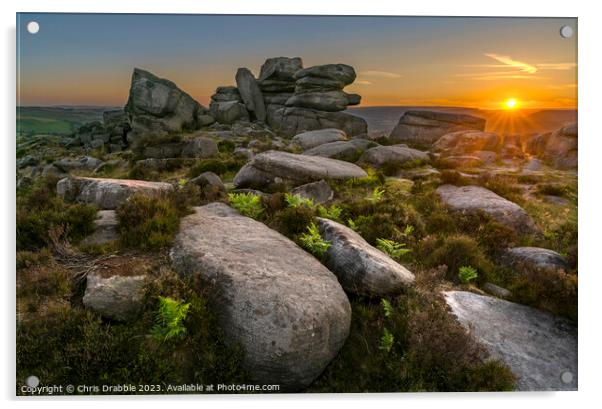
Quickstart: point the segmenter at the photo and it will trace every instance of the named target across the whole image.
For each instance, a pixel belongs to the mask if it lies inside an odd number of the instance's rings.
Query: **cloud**
[[[519,61],[513,59],[509,56],[500,55],[492,53],[485,53],[485,57],[486,56],[495,60],[501,63],[506,66],[517,68],[522,72],[527,72],[525,73],[533,74],[539,71],[537,67],[527,63]]]
[[[568,70],[577,66],[577,64],[575,63],[546,63],[542,64],[537,64],[537,68],[544,70]]]
[[[361,71],[359,75],[369,77],[386,78],[390,79],[393,78],[400,78],[401,76],[402,75],[396,73],[384,71],[373,70],[370,70],[366,71]]]
[[[372,83],[372,82],[362,79],[356,79],[353,84],[356,85],[371,85]]]

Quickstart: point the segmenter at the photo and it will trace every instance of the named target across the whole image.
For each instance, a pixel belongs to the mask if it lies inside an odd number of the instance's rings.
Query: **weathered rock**
[[[135,318],[142,306],[143,287],[146,281],[146,276],[142,275],[136,276],[122,276],[116,275],[108,277],[104,277],[98,273],[90,273],[87,277],[86,289],[82,300],[85,307],[92,309],[107,318],[119,321],[127,321]]]
[[[359,164],[371,166],[375,168],[388,167],[399,167],[422,163],[430,161],[427,153],[414,149],[406,147],[392,145],[394,146],[377,146],[369,149],[364,152],[358,161]]]
[[[149,72],[136,68],[133,73],[129,96],[125,109],[132,131],[127,135],[131,142],[135,142],[144,136],[161,136],[175,132],[181,132],[187,129],[197,129],[199,125],[197,120],[200,113],[204,113],[206,109],[185,92],[181,90],[171,81],[159,78]]]
[[[206,188],[208,187],[224,193],[226,189],[224,185],[219,176],[212,172],[208,171],[202,173],[198,176],[190,180],[190,182],[195,184],[202,188]]]
[[[360,295],[381,296],[399,292],[403,287],[411,285],[416,277],[404,267],[393,260],[388,256],[366,242],[361,236],[351,229],[334,221],[322,218],[318,218],[320,232],[324,240],[330,241],[331,245],[325,253],[325,263],[329,269],[335,273],[344,289],[349,292]]]
[[[338,80],[329,79],[310,76],[305,77],[301,78],[295,82],[295,93],[300,94],[308,92],[319,92],[336,91],[344,89],[345,84]]]
[[[486,150],[482,151],[479,150],[472,153],[471,156],[474,156],[478,158],[485,164],[491,164],[495,163],[498,159],[498,154],[495,152]]]
[[[310,384],[336,355],[348,336],[351,314],[349,302],[335,276],[314,258],[285,237],[261,223],[245,217],[221,202],[195,208],[195,213],[183,218],[170,255],[175,270],[184,275],[200,275],[214,286],[212,303],[227,340],[239,343],[245,351],[244,364],[255,382],[263,384],[280,384],[282,392],[299,390]]]
[[[572,123],[561,128],[553,132],[536,136],[527,143],[527,148],[528,152],[537,156],[552,164],[555,168],[564,169],[576,169],[578,164],[578,128],[576,123]]]
[[[560,271],[565,272],[568,270],[568,263],[565,257],[552,250],[535,247],[517,247],[507,249],[502,256],[502,261],[508,266],[519,271],[533,272],[556,273]]]
[[[334,197],[334,192],[328,183],[323,180],[306,184],[299,186],[291,191],[291,194],[300,196],[307,199],[311,199],[315,205],[326,203]]]
[[[57,194],[66,200],[95,205],[100,209],[113,210],[135,193],[145,194],[151,196],[155,196],[168,191],[173,188],[171,184],[162,182],[153,182],[138,180],[98,178],[76,177],[69,177],[60,180],[57,184]]]
[[[443,202],[453,211],[464,213],[475,213],[481,211],[488,214],[501,223],[515,230],[520,233],[533,233],[539,231],[534,222],[524,209],[518,205],[500,196],[489,190],[479,186],[466,186],[458,187],[450,185],[443,185],[437,188],[437,192]]]
[[[350,103],[348,96],[348,94],[340,90],[331,91],[308,92],[296,93],[286,101],[285,105],[289,107],[300,107],[332,112],[341,111],[345,110]]]
[[[68,176],[68,173],[64,172],[64,171],[53,164],[49,164],[45,166],[44,166],[42,170],[41,175],[44,177],[51,176],[64,177]]]
[[[319,156],[342,160],[350,162],[355,162],[359,159],[366,149],[367,149],[378,145],[371,141],[364,139],[353,139],[348,141],[339,141],[322,144],[303,152],[304,155]]]
[[[185,144],[182,149],[181,156],[187,158],[209,158],[214,156],[218,154],[218,147],[216,142],[212,139],[202,136],[198,136]]]
[[[312,131],[303,132],[293,137],[291,143],[300,147],[305,150],[327,143],[346,140],[347,136],[344,131],[337,129],[331,128],[329,129],[323,129]]]
[[[146,146],[143,150],[141,155],[145,158],[161,159],[170,158],[176,158],[181,156],[185,143],[183,142],[172,142],[170,143],[166,143],[150,146]]]
[[[439,164],[444,167],[461,168],[466,168],[482,166],[484,164],[483,160],[476,156],[468,155],[462,155],[460,156],[446,156],[440,159],[439,160]]]
[[[95,228],[94,232],[83,240],[82,244],[87,245],[102,245],[119,239],[119,235],[117,231],[118,220],[114,210],[100,210],[97,215],[97,219],[95,221]]]
[[[523,167],[523,173],[536,172],[540,172],[543,168],[543,164],[540,160],[535,158],[532,158],[527,161]]]
[[[440,137],[432,146],[432,151],[441,153],[444,157],[453,156],[473,155],[477,151],[496,151],[500,150],[504,142],[500,135],[492,132],[486,132],[470,130],[468,131],[459,131],[448,133]]]
[[[217,102],[226,102],[231,101],[242,102],[242,98],[237,87],[231,86],[221,86],[216,88],[216,93],[211,96],[211,100]]]
[[[273,58],[268,58],[261,67],[258,82],[264,82],[267,80],[279,80],[290,83],[295,81],[294,76],[295,73],[303,68],[301,58],[297,57],[290,58],[286,57],[277,57]]]
[[[485,127],[485,120],[481,118],[468,115],[444,113],[431,111],[406,111],[400,118],[398,123],[389,136],[389,141],[397,143],[406,143],[410,146],[419,147],[429,147],[442,136],[452,132],[464,130],[474,130],[483,131]]]
[[[366,172],[356,165],[342,161],[314,156],[301,155],[278,151],[268,151],[257,155],[238,172],[234,179],[234,185],[239,188],[251,187],[260,189],[274,184],[287,183],[299,185],[323,179],[330,180],[343,180],[353,178],[359,178],[367,176]]]
[[[271,93],[263,92],[264,100],[266,105],[280,105],[284,106],[287,100],[293,96],[294,94],[289,92],[275,93]]]
[[[262,93],[253,75],[247,68],[239,68],[235,77],[238,89],[246,108],[249,112],[252,120],[256,119],[261,122],[265,122],[266,118],[266,110]]]
[[[501,287],[489,282],[486,282],[483,286],[484,290],[491,294],[496,296],[500,298],[508,298],[512,295],[510,291],[502,287]]]
[[[277,105],[270,105],[268,108],[268,125],[288,136],[296,135],[302,132],[307,131],[329,128],[334,128],[342,130],[350,137],[367,133],[367,124],[364,119],[353,115],[341,112],[328,112],[305,108],[293,107],[285,107]]]
[[[495,298],[462,291],[444,292],[446,301],[455,316],[490,353],[495,358],[503,360],[518,378],[516,388],[521,391],[570,390],[577,390],[577,342],[576,329],[563,320],[555,317],[548,313],[536,309]]]
[[[212,116],[214,117],[216,121],[222,124],[231,124],[237,121],[249,121],[249,115],[245,105],[236,101],[228,101],[226,102],[217,102],[211,103],[210,108]]]
[[[292,77],[297,80],[307,77],[323,78],[340,82],[345,85],[349,85],[355,80],[356,76],[355,70],[351,66],[344,64],[328,64],[322,65],[314,66],[299,70]]]
[[[27,155],[17,160],[17,168],[20,169],[30,166],[36,166],[38,163],[38,159],[35,157],[31,155]]]

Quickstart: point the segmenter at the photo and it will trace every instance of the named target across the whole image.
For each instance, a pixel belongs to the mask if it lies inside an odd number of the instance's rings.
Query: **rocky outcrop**
[[[266,111],[263,96],[255,78],[251,72],[251,71],[246,68],[239,68],[235,77],[238,90],[249,114],[251,120],[256,120],[260,122],[265,122],[266,118]]]
[[[338,129],[334,129],[324,129],[304,132],[293,137],[291,143],[298,146],[304,150],[310,149],[326,143],[346,140],[347,136],[344,132]]]
[[[300,196],[304,198],[312,200],[314,204],[319,205],[327,202],[334,197],[334,192],[328,183],[323,180],[318,181],[299,186],[291,190],[291,194]]]
[[[60,180],[57,184],[57,194],[66,200],[95,205],[100,209],[109,210],[113,210],[135,193],[140,193],[152,196],[159,195],[172,189],[172,184],[161,182],[153,182],[138,180],[77,177],[69,177]]]
[[[114,210],[100,210],[97,215],[97,219],[95,221],[95,229],[93,233],[85,238],[81,243],[85,245],[102,245],[119,239],[119,235],[117,231],[118,221]]]
[[[385,254],[370,245],[357,233],[344,225],[328,219],[318,218],[320,232],[323,239],[332,243],[325,254],[325,263],[328,268],[335,273],[344,289],[351,293],[369,296],[380,296],[397,293],[406,286],[413,284],[415,277],[411,272]]]
[[[245,352],[244,364],[255,382],[262,384],[279,384],[282,391],[297,391],[309,385],[336,355],[348,336],[351,316],[350,304],[336,277],[317,260],[288,239],[259,222],[244,216],[221,202],[195,208],[195,213],[183,218],[170,255],[174,268],[182,275],[199,275],[214,287],[212,304],[227,340],[240,344]]]
[[[157,145],[148,146],[143,149],[142,154],[143,158],[161,159],[184,157],[182,158],[208,158],[217,155],[218,149],[216,142],[210,138],[202,136],[198,136],[188,141],[166,143]]]
[[[538,272],[549,273],[566,272],[568,269],[568,263],[565,257],[554,251],[549,249],[534,247],[516,247],[507,249],[503,254],[501,259],[504,264],[518,271],[527,272]]]
[[[295,186],[324,179],[329,180],[342,180],[367,176],[366,172],[356,165],[342,161],[314,156],[301,155],[278,151],[267,151],[257,155],[238,172],[233,181],[236,188],[253,188],[260,189],[283,183]]]
[[[345,86],[350,84],[355,80],[356,76],[355,70],[351,66],[344,64],[326,64],[298,70],[292,77],[296,80],[295,85],[294,95],[286,101],[286,106],[291,107],[300,107],[333,112],[345,110],[348,105],[356,105],[360,103],[361,98],[358,94],[350,95],[342,91]]]
[[[533,233],[539,231],[534,222],[524,209],[518,205],[504,198],[485,188],[478,186],[466,186],[458,187],[451,185],[442,185],[436,190],[443,203],[453,211],[461,213],[469,213],[483,212],[489,215],[501,223],[515,230],[520,233]]]
[[[276,130],[281,132],[285,135],[290,136],[298,134],[307,131],[329,128],[335,128],[344,131],[347,135],[351,137],[367,133],[367,124],[364,119],[353,115],[342,112],[327,112],[314,109],[295,107],[282,107],[278,105],[271,105],[268,107],[267,120],[269,125]]]
[[[561,128],[553,132],[535,136],[527,142],[527,148],[528,152],[535,155],[559,169],[576,169],[578,164],[578,128],[577,123],[572,123]]]
[[[377,144],[369,140],[363,139],[354,139],[347,141],[339,141],[322,144],[313,148],[306,150],[303,155],[318,156],[342,160],[350,162],[355,162],[359,159],[366,149],[377,146]]]
[[[430,161],[427,153],[404,146],[394,146],[377,146],[369,149],[364,152],[358,161],[359,164],[366,165],[376,168],[390,167],[399,168],[406,166],[419,164]]]
[[[85,292],[82,300],[85,307],[92,309],[102,315],[103,317],[119,321],[127,321],[135,318],[142,306],[143,288],[146,282],[146,275],[130,276],[124,276],[116,275],[105,277],[100,273],[94,272],[88,274]]]
[[[451,291],[443,293],[447,303],[459,321],[489,352],[493,357],[501,360],[510,368],[517,377],[517,389],[521,391],[534,391],[577,390],[577,342],[576,329],[563,320],[542,311],[496,298],[462,291]]]
[[[89,156],[85,156],[77,159],[65,158],[55,162],[53,164],[61,170],[66,173],[73,171],[93,171],[101,165],[103,164],[103,161]]]
[[[149,72],[136,68],[133,72],[129,96],[125,109],[129,123],[132,129],[128,134],[129,141],[134,143],[144,137],[164,136],[168,134],[197,129],[202,126],[207,114],[207,110],[189,95],[180,89],[171,81],[157,77]]]
[[[428,148],[442,136],[452,132],[464,130],[474,130],[483,131],[485,127],[485,119],[469,115],[445,113],[430,111],[415,111],[411,110],[404,113],[400,118],[398,123],[389,136],[389,140],[394,143],[405,143],[413,147]]]

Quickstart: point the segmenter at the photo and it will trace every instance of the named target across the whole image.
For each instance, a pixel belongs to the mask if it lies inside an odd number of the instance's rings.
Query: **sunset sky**
[[[358,74],[356,82],[344,90],[362,95],[362,106],[397,105],[439,105],[499,109],[510,98],[516,99],[522,108],[575,108],[577,103],[577,19],[502,18],[250,16],[63,14],[36,14],[24,13],[17,18],[18,105],[89,105],[120,106],[126,103],[132,69],[138,66],[170,80],[205,105],[218,85],[234,85],[234,75],[238,67],[248,67],[257,76],[265,58],[279,56],[301,56],[305,67],[329,63],[345,63],[353,66]],[[570,40],[560,37],[559,30],[562,25],[570,25],[576,33]],[[33,36],[26,31],[27,22],[34,20],[40,24],[40,31]]]

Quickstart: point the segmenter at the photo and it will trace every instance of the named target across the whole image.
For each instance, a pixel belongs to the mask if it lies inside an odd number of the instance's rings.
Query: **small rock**
[[[510,291],[502,287],[501,287],[489,282],[488,282],[483,285],[484,290],[491,294],[496,296],[500,298],[508,298],[512,295]]]
[[[359,164],[371,166],[375,168],[380,168],[386,166],[402,166],[414,163],[417,165],[429,161],[429,155],[425,152],[410,148],[399,146],[376,146],[365,151],[363,155],[359,159],[357,163]]]
[[[291,191],[291,194],[300,196],[307,199],[311,199],[315,205],[322,204],[331,200],[334,196],[334,192],[328,183],[323,180],[318,181],[299,186]]]
[[[88,245],[102,245],[119,239],[119,235],[117,231],[118,221],[114,210],[100,210],[95,221],[95,228],[94,232],[83,240],[81,244]]]
[[[565,257],[554,251],[549,249],[534,247],[516,247],[507,249],[503,254],[502,259],[508,266],[521,271],[542,272],[555,273],[559,271],[567,272],[568,268],[568,263]]]
[[[90,273],[87,277],[87,281],[85,293],[83,297],[83,305],[99,313],[104,317],[119,321],[127,321],[135,318],[142,306],[142,291],[146,281],[146,276],[118,276],[104,277],[100,274],[96,273]]]
[[[302,149],[307,150],[323,144],[338,141],[342,141],[347,139],[347,136],[344,131],[337,129],[329,128],[331,129],[324,129],[304,132],[293,137],[291,144],[300,146]]]
[[[190,182],[195,184],[202,188],[211,187],[221,192],[227,191],[224,185],[219,176],[212,172],[208,171],[200,174],[200,175],[190,180]]]

